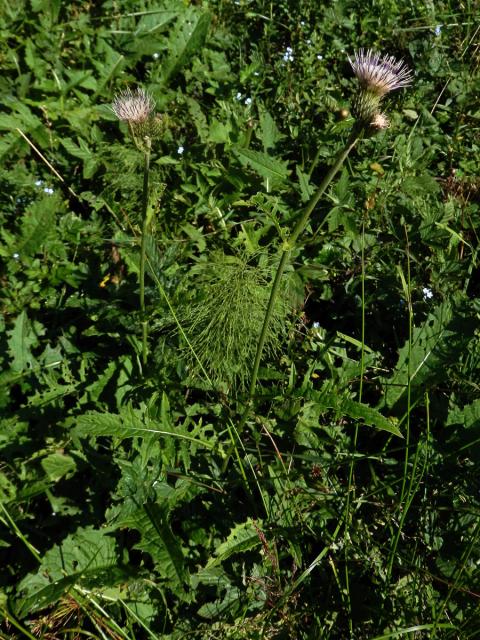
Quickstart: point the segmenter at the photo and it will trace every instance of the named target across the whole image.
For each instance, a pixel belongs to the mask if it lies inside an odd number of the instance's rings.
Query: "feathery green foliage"
[[[226,390],[246,388],[255,356],[257,342],[260,335],[270,293],[272,270],[266,255],[242,256],[229,256],[214,254],[209,256],[207,261],[198,265],[192,272],[191,288],[197,296],[186,304],[181,319],[182,325],[188,339],[188,345],[184,349],[193,376],[204,377],[216,387]],[[278,353],[288,329],[287,318],[290,310],[288,286],[284,283],[282,294],[276,302],[266,341],[266,352],[271,357]]]

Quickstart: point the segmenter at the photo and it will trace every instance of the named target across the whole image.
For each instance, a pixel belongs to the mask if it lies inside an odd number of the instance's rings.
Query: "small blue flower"
[[[293,50],[291,47],[287,47],[285,52],[283,55],[283,60],[286,62],[292,61],[294,58],[293,54]]]

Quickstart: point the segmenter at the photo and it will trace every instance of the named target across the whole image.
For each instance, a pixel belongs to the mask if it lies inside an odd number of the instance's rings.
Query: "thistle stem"
[[[271,317],[279,290],[282,277],[292,251],[296,248],[298,239],[305,229],[308,223],[310,217],[316,206],[331,182],[343,164],[345,160],[361,136],[362,130],[354,129],[349,138],[345,147],[337,156],[332,166],[323,179],[317,190],[310,200],[296,224],[289,238],[284,243],[281,249],[282,254],[277,269],[272,285],[271,291],[257,348],[249,390],[248,400],[251,401],[255,392],[260,364],[261,359]],[[243,422],[246,417],[244,413]]]
[[[141,237],[140,260],[140,306],[142,330],[142,363],[145,367],[147,360],[147,351],[148,329],[145,307],[145,272],[146,250],[146,237],[148,221],[149,185],[150,158],[151,146],[150,138],[145,137],[146,146],[144,156],[144,172],[143,183],[142,206],[142,222]]]
[[[344,148],[336,157],[332,166],[325,176],[317,190],[303,211],[290,236],[282,245],[280,259],[272,285],[269,299],[257,347],[252,373],[248,397],[238,426],[235,435],[239,438],[249,417],[253,404],[253,398],[256,387],[261,359],[269,325],[283,274],[288,263],[291,253],[296,247],[297,241],[307,225],[310,217],[323,194],[351,151],[363,134],[363,128],[355,127],[352,132]],[[226,470],[232,453],[235,448],[235,442],[231,447],[226,456],[222,468],[222,473]]]

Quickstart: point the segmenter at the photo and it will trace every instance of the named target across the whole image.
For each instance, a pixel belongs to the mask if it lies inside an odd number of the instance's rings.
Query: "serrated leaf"
[[[455,306],[449,301],[437,306],[428,316],[424,323],[414,328],[410,347],[408,341],[399,351],[399,357],[392,376],[384,380],[385,388],[384,405],[391,407],[400,400],[407,390],[409,379],[412,395],[412,401],[416,393],[423,393],[428,386],[444,380],[446,367],[455,363],[464,354],[469,342],[473,337],[476,329],[480,326],[480,321],[475,311],[459,301]]]
[[[18,245],[17,250],[21,259],[24,255],[29,256],[33,256],[42,249],[55,234],[56,214],[62,207],[59,198],[55,195],[49,195],[33,203],[26,211],[22,218],[21,234]]]
[[[104,531],[96,530],[92,528],[79,528],[75,533],[66,537],[60,545],[56,545],[45,553],[43,560],[37,572],[26,576],[19,584],[17,590],[16,613],[21,617],[49,606],[56,601],[74,584],[83,584],[89,587],[102,587],[114,583],[124,576],[124,572],[120,569],[116,549],[115,540]]]
[[[206,603],[200,607],[197,613],[202,617],[208,619],[215,619],[222,615],[232,615],[232,610],[235,610],[239,608],[241,601],[241,591],[236,587],[227,588],[224,598],[220,600],[220,599],[214,602]]]
[[[169,524],[168,505],[147,504],[130,517],[121,522],[121,527],[127,527],[137,530],[141,536],[140,542],[136,544],[135,548],[148,553],[151,557],[160,576],[168,582],[172,588],[183,587],[189,583],[189,574],[185,566],[184,558],[180,542],[174,535]]]
[[[41,464],[50,481],[56,482],[65,476],[70,475],[76,470],[76,464],[74,459],[70,456],[60,453],[52,453],[41,461]]]
[[[24,309],[16,319],[14,326],[7,334],[9,335],[8,342],[9,351],[12,357],[11,368],[14,372],[20,372],[34,365],[36,361],[31,352],[31,348],[38,344],[38,337],[31,324]]]
[[[168,43],[166,47],[170,54],[169,58],[164,63],[162,72],[164,81],[168,80],[180,70],[191,58],[195,54],[200,50],[204,43],[209,29],[211,17],[209,13],[200,10],[194,7],[188,7],[186,11],[178,17],[176,24],[169,37]]]
[[[265,152],[268,152],[274,148],[277,142],[284,137],[279,130],[275,123],[271,115],[268,111],[262,109],[259,116],[260,128],[260,138]]]
[[[207,569],[221,563],[234,554],[249,550],[261,544],[257,530],[254,526],[252,519],[249,518],[246,522],[234,526],[231,530],[226,540],[218,546],[214,553],[215,557],[211,558],[206,565]]]
[[[82,160],[83,162],[83,176],[87,179],[91,178],[99,165],[99,160],[81,137],[79,140],[78,146],[74,141],[69,138],[63,138],[61,141],[65,149],[73,156]]]
[[[287,163],[274,158],[266,153],[244,148],[237,147],[233,150],[243,165],[248,165],[253,169],[261,176],[276,181],[282,182],[286,180],[290,172],[287,168]]]
[[[389,432],[400,437],[404,437],[393,421],[383,416],[378,410],[367,405],[359,402],[347,399],[341,403],[341,411],[346,415],[352,418],[362,420],[365,425]]]
[[[403,437],[394,420],[387,418],[381,414],[379,410],[357,401],[331,393],[320,392],[314,395],[315,401],[306,403],[302,411],[301,417],[297,426],[296,435],[301,443],[315,448],[315,440],[308,436],[308,429],[317,427],[320,413],[328,409],[333,409],[338,417],[347,417],[357,420],[361,420],[365,426],[368,426],[383,430],[398,436]]]
[[[124,439],[136,437],[145,437],[156,434],[203,445],[212,450],[216,445],[214,441],[209,441],[204,438],[200,439],[192,435],[180,426],[172,427],[169,422],[165,425],[150,418],[139,411],[127,406],[118,414],[107,413],[92,411],[78,417],[73,432],[75,436],[79,437],[94,436],[92,437],[109,436]]]
[[[450,410],[447,418],[446,425],[462,424],[467,429],[480,426],[480,398],[470,404],[463,407],[455,407]]]
[[[313,186],[309,183],[309,176],[302,171],[298,165],[296,167],[296,172],[299,183],[302,201],[303,203],[308,202],[313,194],[314,190]]]

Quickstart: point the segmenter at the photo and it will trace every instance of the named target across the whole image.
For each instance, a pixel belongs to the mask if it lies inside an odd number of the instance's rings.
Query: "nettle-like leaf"
[[[90,589],[95,588],[104,588],[110,585],[115,584],[125,578],[125,571],[121,568],[121,564],[116,551],[116,544],[114,538],[108,535],[106,531],[101,531],[89,528],[80,528],[73,534],[67,536],[60,545],[56,545],[45,553],[43,560],[37,572],[28,575],[18,584],[17,597],[15,604],[17,615],[21,617],[42,609],[54,603],[75,585],[80,585]]]
[[[207,562],[207,568],[220,564],[234,554],[250,550],[260,545],[261,541],[258,532],[258,528],[256,528],[252,519],[248,518],[246,522],[234,526],[231,530],[226,540],[215,549],[214,556]],[[261,527],[260,522],[257,526]]]
[[[257,151],[250,149],[237,147],[233,151],[242,164],[250,166],[253,170],[261,176],[269,180],[274,184],[282,183],[286,181],[290,173],[287,167],[287,163],[264,152]]]
[[[21,220],[21,232],[16,250],[21,259],[25,256],[33,256],[47,245],[49,241],[55,236],[56,230],[56,216],[59,211],[63,212],[63,206],[59,197],[55,195],[46,196],[41,199],[34,202],[26,211]]]
[[[411,345],[407,342],[400,350],[398,360],[391,378],[384,379],[385,389],[384,404],[388,407],[393,407],[405,395],[409,382],[413,396],[423,392],[427,388],[445,379],[446,368],[454,365],[466,354],[468,344],[472,339],[476,330],[480,325],[480,321],[473,309],[462,303],[461,299],[457,297],[457,303],[448,301],[437,306],[428,316],[425,322],[413,330]]]
[[[20,372],[35,365],[36,360],[31,351],[31,349],[39,344],[38,338],[45,333],[44,327],[38,322],[30,322],[26,312],[22,311],[16,319],[13,328],[6,333],[9,335],[8,342],[8,348],[12,358],[11,365],[11,369],[15,372]]]
[[[169,57],[165,61],[162,68],[162,73],[165,82],[178,72],[193,56],[199,52],[204,44],[210,25],[211,17],[209,13],[192,6],[186,9],[184,13],[179,16],[166,44],[166,49],[169,53]]]
[[[383,415],[378,410],[367,405],[336,393],[328,392],[314,392],[310,391],[308,396],[312,399],[304,405],[296,429],[296,439],[301,444],[313,444],[316,440],[316,435],[308,436],[308,430],[319,426],[320,415],[327,410],[334,410],[337,419],[346,417],[360,421],[361,424],[391,433],[399,437],[403,437],[394,420]]]
[[[173,534],[169,521],[169,505],[166,503],[161,505],[153,503],[145,505],[130,517],[123,520],[118,526],[137,530],[141,536],[141,540],[134,547],[149,554],[155,564],[155,569],[163,580],[180,596],[187,597],[183,590],[189,583],[190,579],[189,573],[185,565],[185,561],[180,540]]]

